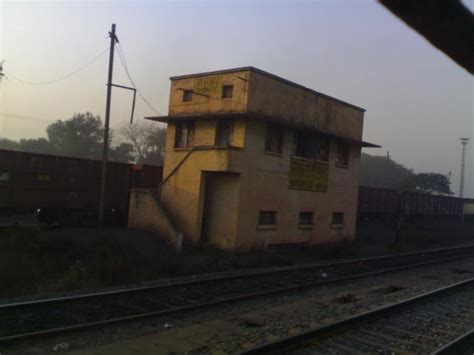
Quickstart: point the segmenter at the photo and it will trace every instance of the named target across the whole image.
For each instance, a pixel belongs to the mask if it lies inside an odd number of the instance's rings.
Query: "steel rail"
[[[474,353],[474,348],[469,349],[465,349],[465,345],[468,341],[474,343],[474,328],[447,344],[433,352],[432,351],[432,355],[453,354],[462,354],[464,350],[469,350],[470,354]]]
[[[284,267],[277,269],[269,269],[235,273],[231,275],[212,275],[209,277],[200,277],[194,280],[187,280],[153,285],[133,287],[75,295],[48,298],[36,300],[10,303],[0,304],[0,310],[15,307],[19,307],[40,304],[52,303],[98,297],[131,293],[139,291],[154,290],[175,287],[189,286],[189,285],[231,280],[242,278],[248,278],[289,272],[324,268],[366,262],[382,260],[387,260],[398,257],[400,258],[418,255],[431,254],[460,250],[467,248],[474,247],[473,243],[459,246],[446,248],[430,249],[412,252],[395,254],[391,254],[373,257],[352,259],[328,263]],[[472,256],[470,253],[467,257]]]
[[[203,308],[226,304],[230,304],[255,298],[276,295],[282,293],[335,283],[347,281],[355,279],[373,276],[414,268],[466,258],[473,257],[474,254],[466,254],[468,255],[457,256],[401,266],[347,276],[338,277],[333,279],[313,282],[286,287],[260,292],[247,294],[219,299],[214,301],[197,303],[192,305],[170,308],[163,310],[137,314],[122,317],[112,318],[104,320],[48,329],[37,331],[6,336],[0,338],[0,344],[10,342],[16,340],[29,338],[46,335],[50,335],[114,324],[153,317],[187,312]],[[15,304],[18,306],[23,304]]]
[[[462,287],[470,284],[474,284],[474,278],[459,282],[400,301],[387,305],[340,320],[304,331],[294,335],[289,336],[241,351],[240,355],[274,353],[279,353],[288,349],[317,339],[329,334],[334,333],[338,330],[345,330],[350,325],[382,316],[401,308],[432,297],[441,295],[445,293]],[[455,344],[457,340],[465,339],[465,336],[472,333],[472,331],[455,340],[451,344]]]

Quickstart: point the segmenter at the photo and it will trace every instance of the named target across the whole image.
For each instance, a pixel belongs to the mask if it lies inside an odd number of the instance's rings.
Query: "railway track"
[[[463,355],[472,355],[474,352],[474,326],[471,330],[463,334],[459,337],[433,352],[433,355],[446,355],[450,354]]]
[[[474,256],[474,244],[460,247],[417,252],[325,264],[237,274],[154,286],[140,287],[105,292],[0,305],[0,344],[35,337],[62,333],[70,331],[102,326],[123,322],[190,311],[218,305],[234,303],[260,297],[275,295],[280,293],[301,290],[322,285],[412,268],[455,260]]]
[[[339,321],[322,326],[247,350],[241,354],[363,354],[371,353],[384,354],[413,354],[417,353],[454,354],[473,353],[474,347],[473,331],[474,323],[474,278],[414,297]]]

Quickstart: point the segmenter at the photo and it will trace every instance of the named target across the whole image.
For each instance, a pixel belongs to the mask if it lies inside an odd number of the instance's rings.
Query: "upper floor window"
[[[338,143],[336,165],[341,166],[348,166],[349,164],[349,149],[350,147],[348,143],[339,141],[341,142]]]
[[[176,125],[175,137],[175,141],[174,148],[185,148],[192,147],[193,145],[195,127],[195,123],[191,121],[187,121],[185,122],[177,122]]]
[[[329,159],[329,138],[319,133],[313,132],[297,131],[295,135],[294,154],[296,156],[305,158],[318,160],[327,162]]]
[[[222,98],[232,98],[233,96],[233,85],[224,85],[222,88]]]
[[[283,127],[276,125],[268,124],[266,128],[265,151],[277,153],[282,155],[283,139]]]
[[[182,99],[183,102],[187,102],[192,101],[193,93],[193,91],[191,90],[183,90],[183,94]]]
[[[215,144],[215,145],[220,146],[224,146],[231,145],[232,141],[233,130],[234,124],[234,120],[232,119],[222,119],[217,121],[216,131]]]

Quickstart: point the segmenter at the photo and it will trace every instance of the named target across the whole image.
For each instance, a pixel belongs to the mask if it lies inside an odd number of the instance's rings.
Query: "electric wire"
[[[130,74],[126,61],[125,56],[121,47],[120,43],[118,43],[117,50],[121,64],[129,80],[132,85],[136,90],[139,96],[144,102],[148,107],[148,108],[154,112],[159,115],[161,115],[161,113],[153,107],[149,101],[148,101],[137,87]]]
[[[43,85],[55,83],[66,79],[72,76],[81,71],[87,67],[92,64],[104,55],[109,49],[107,48],[102,52],[91,60],[82,66],[72,72],[68,74],[53,80],[41,82],[37,82],[27,81],[19,78],[13,75],[8,71],[4,70],[5,74],[10,77],[21,83],[31,85]]]
[[[2,113],[0,116],[11,118],[19,120],[30,121],[38,123],[42,122],[45,123],[53,123],[54,119],[51,119],[36,117],[22,115],[7,113]]]

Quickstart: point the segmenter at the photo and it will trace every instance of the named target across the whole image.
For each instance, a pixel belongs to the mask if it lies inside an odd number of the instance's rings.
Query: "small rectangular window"
[[[334,212],[332,216],[332,225],[336,226],[340,226],[344,225],[344,213],[338,212]]]
[[[299,215],[299,224],[302,225],[313,225],[313,212],[300,212]]]
[[[38,174],[36,177],[36,179],[37,181],[47,183],[45,182],[50,182],[50,180],[51,180],[49,175],[45,174]]]
[[[180,122],[176,123],[175,140],[174,148],[188,148],[193,146],[194,134],[195,127],[194,122],[188,122]]]
[[[265,151],[275,153],[282,154],[283,140],[283,127],[276,125],[269,124],[266,128]]]
[[[224,85],[222,88],[222,98],[232,98],[233,96],[233,85]]]
[[[220,146],[226,146],[231,145],[232,141],[234,123],[234,119],[222,119],[217,122],[215,142],[215,145]]]
[[[182,99],[183,102],[187,102],[192,101],[193,93],[193,91],[191,90],[183,90],[183,94]]]
[[[9,173],[7,172],[0,172],[0,182],[8,182],[9,180]]]
[[[347,167],[349,164],[349,144],[344,142],[339,142],[338,145],[337,156],[336,165],[341,166]]]
[[[259,219],[258,223],[259,225],[268,226],[276,225],[276,211],[260,211],[259,214]]]

